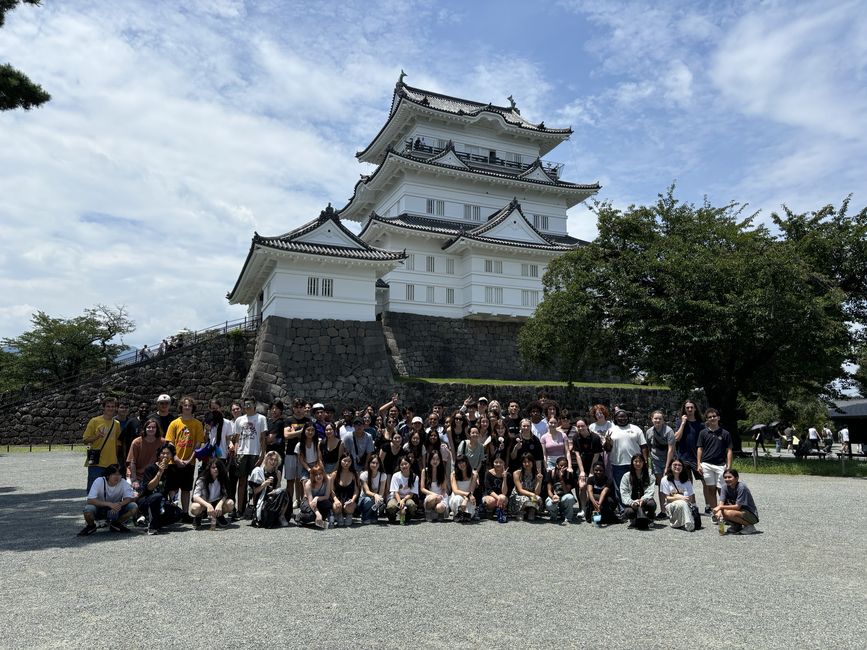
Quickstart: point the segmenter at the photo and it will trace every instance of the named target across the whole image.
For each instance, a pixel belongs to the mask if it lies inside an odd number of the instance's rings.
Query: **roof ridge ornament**
[[[328,202],[327,206],[320,214],[320,220],[322,221],[334,218],[335,214],[336,214],[330,202]]]
[[[510,203],[509,207],[512,209],[519,207],[519,202],[516,196],[515,196]]]
[[[407,76],[403,69],[401,69],[398,81],[396,85],[400,86],[405,85],[404,78]]]
[[[512,95],[509,95],[507,98],[510,104],[510,110],[515,113],[519,115],[520,115],[520,110],[516,107],[516,102]]]

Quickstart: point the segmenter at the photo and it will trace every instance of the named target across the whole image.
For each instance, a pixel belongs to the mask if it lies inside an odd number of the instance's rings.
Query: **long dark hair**
[[[434,470],[430,461],[434,454],[438,457],[440,461],[436,469],[436,481],[442,490],[445,479],[445,467],[439,449],[433,449],[428,453],[427,464],[425,470],[425,488],[430,488],[432,481]]]
[[[639,498],[650,483],[648,465],[642,453],[636,453],[630,458],[629,472],[631,483],[631,498],[635,499]],[[633,463],[636,458],[641,459],[643,465],[640,477],[636,472]]]
[[[335,482],[339,483],[341,474],[345,469],[342,462],[344,458],[349,458],[350,460],[348,471],[353,475],[355,481],[358,482],[358,475],[355,466],[355,464],[350,454],[345,451],[339,456],[337,467],[334,473],[334,478]]]
[[[206,466],[205,470],[198,479],[203,483],[203,487],[209,490],[214,480],[218,481],[220,486],[220,494],[221,498],[227,498],[228,475],[226,467],[224,463],[221,459],[212,458]],[[213,466],[217,466],[218,474],[216,480],[211,474],[211,470]]]
[[[454,463],[454,471],[456,480],[461,481],[469,480],[472,476],[473,470],[468,458],[466,455],[461,454],[456,456]],[[461,463],[465,463],[466,472],[461,467]]]
[[[535,460],[532,454],[528,452],[526,452],[521,455],[521,463],[520,476],[523,480],[526,474],[526,469],[524,465],[524,461],[529,460],[531,464],[530,476],[535,476]]]

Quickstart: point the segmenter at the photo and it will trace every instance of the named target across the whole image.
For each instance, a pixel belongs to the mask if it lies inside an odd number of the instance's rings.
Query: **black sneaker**
[[[117,521],[114,521],[109,524],[109,529],[114,532],[123,533],[129,533],[130,529],[123,524]]]
[[[705,514],[711,514],[712,510],[710,506],[708,505],[706,505],[704,510]]]
[[[232,510],[234,511],[229,515],[229,519],[234,522],[240,521],[240,517],[236,510]]]
[[[147,528],[147,532],[146,530],[147,535],[151,536],[152,535],[157,535],[162,533],[163,532],[159,529],[153,528]]]
[[[94,534],[97,530],[97,526],[94,524],[88,524],[76,535],[80,537],[85,537]]]
[[[190,518],[190,522],[186,522],[189,523],[193,523],[195,528],[197,529],[201,527],[202,521],[202,516],[197,516],[193,518]]]
[[[226,527],[229,526],[229,522],[226,518],[225,516],[221,516],[217,518],[217,522],[218,526],[222,527]]]
[[[182,523],[193,523],[194,519],[194,518],[187,513],[184,513],[181,518]],[[200,521],[201,517],[196,518]]]

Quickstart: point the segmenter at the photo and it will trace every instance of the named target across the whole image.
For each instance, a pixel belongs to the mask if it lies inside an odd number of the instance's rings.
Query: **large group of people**
[[[196,401],[182,396],[173,415],[170,395],[159,395],[152,413],[147,403],[138,404],[138,417],[131,415],[129,404],[111,397],[102,400],[102,414],[90,420],[83,435],[87,445],[87,500],[81,537],[96,532],[101,519],[112,532],[129,532],[130,521],[156,535],[177,522],[216,529],[243,518],[261,529],[298,525],[325,528],[384,522],[406,524],[416,520],[470,522],[488,518],[497,521],[546,519],[556,524],[585,521],[601,527],[625,522],[632,528],[647,529],[655,519],[690,532],[703,527],[693,481],[701,483],[706,516],[730,533],[754,534],[759,515],[750,491],[732,467],[732,439],[712,407],[702,413],[697,402],[686,400],[676,421],[668,425],[664,411],[655,411],[646,430],[631,422],[626,409],[597,404],[577,416],[544,397],[527,405],[468,397],[456,410],[438,402],[423,413],[400,403],[398,395],[379,407],[345,408],[339,413],[323,404],[293,399],[288,414],[282,400],[271,401],[266,418],[252,396],[227,405],[213,398],[201,418],[196,417]]]

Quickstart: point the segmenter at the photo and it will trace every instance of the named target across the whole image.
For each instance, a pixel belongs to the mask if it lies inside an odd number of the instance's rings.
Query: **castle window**
[[[435,256],[427,256],[426,261],[426,268],[427,272],[431,273],[435,272]]]
[[[310,296],[319,296],[319,278],[315,277],[308,277],[308,281],[307,294]]]
[[[521,268],[521,275],[524,277],[531,277],[535,278],[539,277],[539,268],[537,264],[522,263]]]
[[[440,216],[444,216],[444,201],[435,199],[426,199],[426,212],[433,215]]]
[[[485,303],[490,304],[495,304],[499,305],[503,304],[503,287],[485,287]]]
[[[485,259],[485,272],[490,273],[503,274],[503,266],[501,260],[497,260]]]
[[[455,268],[454,259],[450,258],[446,258],[446,273],[449,274],[454,274],[455,272]]]
[[[535,228],[539,230],[549,230],[549,219],[547,215],[533,214],[533,223]]]
[[[455,300],[455,293],[453,288],[447,288],[446,291],[446,304],[454,304]]]
[[[464,204],[464,216],[465,220],[474,221],[478,222],[481,221],[481,207],[477,205]]]
[[[406,301],[415,301],[415,285],[411,284],[406,284]]]
[[[527,307],[537,307],[539,300],[539,292],[532,290],[522,290],[522,306]]]
[[[333,279],[329,278],[322,278],[322,296],[327,297],[333,297]]]
[[[431,286],[426,286],[426,302],[431,303],[435,303],[435,287]]]

